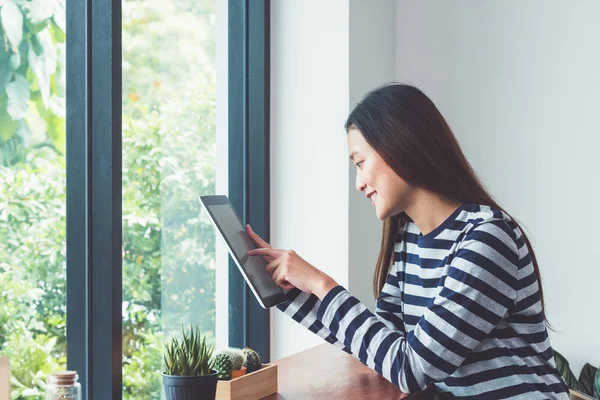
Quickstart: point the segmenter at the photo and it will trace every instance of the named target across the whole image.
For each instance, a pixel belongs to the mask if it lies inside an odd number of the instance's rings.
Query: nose
[[[366,184],[362,181],[360,177],[360,174],[357,170],[355,184],[356,189],[360,192],[366,189]]]

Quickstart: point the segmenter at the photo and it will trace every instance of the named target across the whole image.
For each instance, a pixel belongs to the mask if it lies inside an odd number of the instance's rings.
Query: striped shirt
[[[544,320],[537,277],[522,232],[511,218],[500,210],[486,206],[464,204],[456,209],[443,223],[430,233],[422,235],[414,222],[408,221],[396,236],[394,260],[373,313],[341,285],[334,288],[320,301],[317,297],[294,288],[286,292],[289,301],[276,307],[322,338],[349,353],[391,382],[403,392],[410,393],[422,390],[429,384],[434,384],[439,392],[449,392],[459,398],[512,399],[569,399],[567,385],[556,368]]]

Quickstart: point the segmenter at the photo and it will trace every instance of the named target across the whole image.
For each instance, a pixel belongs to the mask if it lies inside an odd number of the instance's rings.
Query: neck
[[[417,189],[410,206],[406,208],[405,212],[417,226],[423,235],[425,235],[431,232],[445,221],[462,203],[449,200],[435,193],[422,189]]]

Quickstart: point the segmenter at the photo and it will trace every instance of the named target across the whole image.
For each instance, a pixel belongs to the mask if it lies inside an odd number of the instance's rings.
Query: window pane
[[[44,383],[49,372],[66,368],[66,153],[65,93],[65,1],[37,2],[5,0],[0,3],[0,355],[9,357],[12,377],[11,393],[14,398],[43,399]]]
[[[163,340],[191,323],[198,326],[207,335],[211,344],[216,344],[217,332],[228,332],[220,321],[227,321],[216,311],[228,298],[216,288],[223,277],[217,275],[217,264],[226,266],[226,257],[217,257],[220,248],[209,220],[198,199],[200,195],[215,193],[217,188],[217,166],[227,154],[218,144],[216,103],[217,99],[217,6],[215,1],[181,0],[124,0],[123,5],[123,388],[123,399],[160,399],[162,387]]]

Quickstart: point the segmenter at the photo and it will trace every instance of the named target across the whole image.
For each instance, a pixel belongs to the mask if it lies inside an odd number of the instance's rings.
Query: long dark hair
[[[356,128],[361,132],[365,140],[400,177],[410,184],[438,194],[452,201],[461,203],[487,205],[504,211],[487,191],[474,172],[449,126],[432,101],[420,90],[412,86],[404,84],[389,84],[371,91],[352,111],[345,124],[345,129]],[[373,285],[373,293],[377,299],[386,280],[393,257],[393,252],[396,236],[409,217],[402,212],[384,220],[381,246],[375,270]],[[544,303],[540,272],[533,249],[525,233],[513,218],[523,235],[534,267],[538,282],[542,308],[544,313]]]

